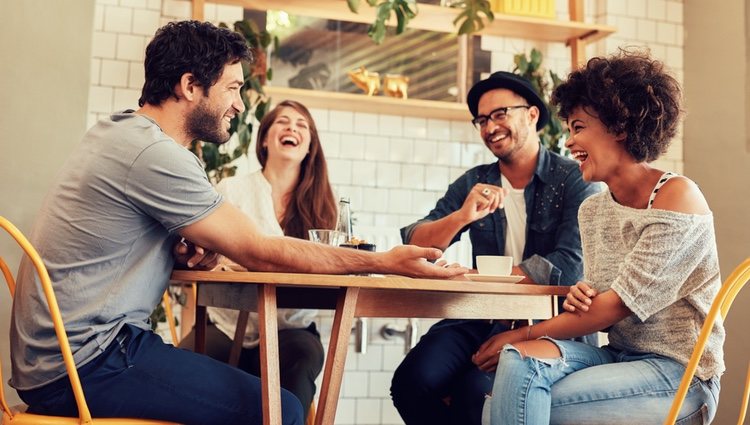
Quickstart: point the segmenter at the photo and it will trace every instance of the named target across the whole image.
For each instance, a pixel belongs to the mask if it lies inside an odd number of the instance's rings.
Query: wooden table
[[[196,351],[203,352],[205,345],[206,307],[211,306],[258,312],[259,323],[264,425],[281,424],[278,348],[277,308],[305,308],[334,309],[335,312],[315,421],[316,425],[333,425],[352,325],[355,317],[502,319],[547,319],[557,313],[555,297],[567,294],[568,288],[551,286],[476,282],[465,280],[445,280],[415,279],[399,276],[364,276],[224,271],[191,271],[175,270],[171,280],[193,282],[198,284],[196,315]],[[241,335],[235,335],[236,346],[232,355],[239,355]],[[244,332],[245,326],[239,323],[238,332]]]

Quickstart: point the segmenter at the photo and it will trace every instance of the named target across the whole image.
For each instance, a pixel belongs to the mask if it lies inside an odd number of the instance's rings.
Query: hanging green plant
[[[528,56],[524,53],[518,54],[514,56],[515,67],[513,72],[528,79],[534,88],[539,94],[547,106],[550,112],[550,118],[549,122],[540,132],[540,138],[544,146],[556,153],[560,153],[564,150],[561,142],[567,131],[558,117],[558,111],[556,107],[552,107],[549,102],[552,91],[560,84],[561,80],[557,74],[551,70],[547,71],[542,67],[543,57],[542,53],[536,49],[532,49]]]
[[[386,35],[386,23],[393,13],[396,17],[396,24],[395,31],[397,35],[404,32],[410,20],[418,15],[417,0],[382,0],[379,4],[377,0],[365,0],[369,6],[377,8],[376,18],[368,30],[368,35],[376,44],[381,44]],[[489,0],[460,0],[452,3],[451,7],[463,9],[453,22],[459,35],[468,34],[484,29],[484,20],[492,21],[494,17]],[[358,13],[361,0],[347,0],[347,5],[352,12]]]

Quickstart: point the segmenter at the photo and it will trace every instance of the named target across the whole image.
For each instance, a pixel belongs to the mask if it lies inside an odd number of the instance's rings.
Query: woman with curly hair
[[[566,145],[580,164],[584,180],[605,182],[608,190],[587,199],[580,207],[579,218],[584,258],[584,279],[573,285],[564,303],[565,312],[554,318],[529,327],[508,331],[487,342],[474,359],[477,365],[497,361],[493,393],[485,405],[484,419],[486,424],[660,424],[666,416],[711,303],[721,285],[712,214],[697,185],[686,177],[654,168],[649,163],[665,152],[677,131],[681,114],[681,90],[676,80],[665,72],[663,64],[640,52],[623,51],[611,57],[591,59],[584,68],[574,71],[554,92],[552,98],[571,131]],[[719,395],[719,378],[724,370],[723,353],[724,330],[722,324],[715,325],[679,417],[679,424],[708,423],[715,415]],[[596,331],[609,332],[609,344],[600,348],[565,340]]]

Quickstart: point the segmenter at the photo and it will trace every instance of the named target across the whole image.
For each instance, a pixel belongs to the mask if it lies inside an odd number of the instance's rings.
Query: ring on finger
[[[484,188],[481,192],[482,195],[486,197],[490,195],[491,192],[490,189],[486,188]]]

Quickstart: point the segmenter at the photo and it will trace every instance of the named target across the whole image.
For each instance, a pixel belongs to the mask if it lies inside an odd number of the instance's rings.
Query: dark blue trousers
[[[261,385],[259,378],[206,356],[165,344],[160,337],[152,332],[126,325],[115,340],[100,356],[78,369],[89,408],[94,417],[118,417],[147,418],[199,425],[262,424]],[[19,395],[33,413],[67,416],[78,416],[77,408],[67,376],[40,388],[26,391],[19,391]],[[281,393],[283,425],[303,425],[303,407],[294,395],[282,388]]]
[[[486,393],[491,393],[495,373],[486,373],[477,368],[471,361],[471,357],[486,340],[493,335],[508,329],[506,325],[498,322],[490,323],[485,320],[444,320],[434,325],[420,340],[416,347],[410,351],[394,373],[391,389],[391,395],[396,408],[407,425],[458,425],[480,425],[481,415]]]

